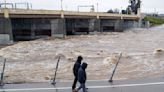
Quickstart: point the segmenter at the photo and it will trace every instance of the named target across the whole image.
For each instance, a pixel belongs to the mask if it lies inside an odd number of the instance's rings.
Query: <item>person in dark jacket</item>
[[[80,87],[76,90],[75,88],[74,92],[78,92],[82,87],[83,91],[84,92],[86,92],[86,88],[85,85],[87,78],[86,71],[85,71],[88,65],[88,64],[84,62],[80,68],[79,67],[78,74],[78,80],[80,84]]]
[[[72,89],[73,91],[76,87],[78,76],[78,71],[81,66],[81,62],[83,59],[83,57],[82,56],[78,56],[76,63],[74,65],[73,70],[74,78],[75,76],[74,81],[72,87]]]

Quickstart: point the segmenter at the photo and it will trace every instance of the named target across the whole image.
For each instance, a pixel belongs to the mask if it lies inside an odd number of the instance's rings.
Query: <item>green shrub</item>
[[[152,25],[159,25],[164,24],[164,19],[153,17],[148,16],[144,18],[145,21],[149,21]]]

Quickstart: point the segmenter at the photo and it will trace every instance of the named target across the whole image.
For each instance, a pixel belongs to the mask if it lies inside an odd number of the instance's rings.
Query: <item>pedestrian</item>
[[[82,56],[78,56],[77,60],[74,65],[73,70],[74,77],[74,81],[72,86],[72,90],[74,90],[76,87],[77,82],[78,78],[78,71],[81,66],[81,62],[83,59],[83,57]]]
[[[79,88],[74,90],[74,92],[78,92],[82,87],[83,91],[84,92],[86,92],[86,88],[85,84],[87,79],[86,71],[85,71],[87,67],[88,64],[84,62],[80,68],[79,67],[78,74],[78,81],[80,84]]]

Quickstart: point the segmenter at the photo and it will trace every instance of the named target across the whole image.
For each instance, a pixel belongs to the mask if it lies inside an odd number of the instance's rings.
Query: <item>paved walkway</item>
[[[92,81],[88,81],[86,84],[89,89],[88,88],[88,92],[164,92],[164,78],[146,78],[148,79],[131,80],[127,80],[113,81],[113,83],[109,83],[108,80]],[[0,88],[0,92],[72,92],[71,89],[72,82],[56,82],[58,83],[54,86],[50,84],[52,83],[36,83],[18,84],[7,84]]]

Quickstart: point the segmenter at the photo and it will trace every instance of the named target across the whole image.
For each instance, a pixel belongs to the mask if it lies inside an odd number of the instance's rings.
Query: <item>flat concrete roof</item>
[[[91,81],[87,81],[86,85],[88,89],[88,92],[163,92],[164,90],[164,78],[160,77],[162,78],[149,78],[145,79],[127,80],[123,80],[113,81],[113,83],[109,83],[108,80]],[[57,82],[55,86],[50,83],[35,83],[17,84],[7,84],[0,88],[0,92],[72,92],[71,88],[72,84],[72,80],[71,82]],[[82,92],[81,90],[80,92]]]

